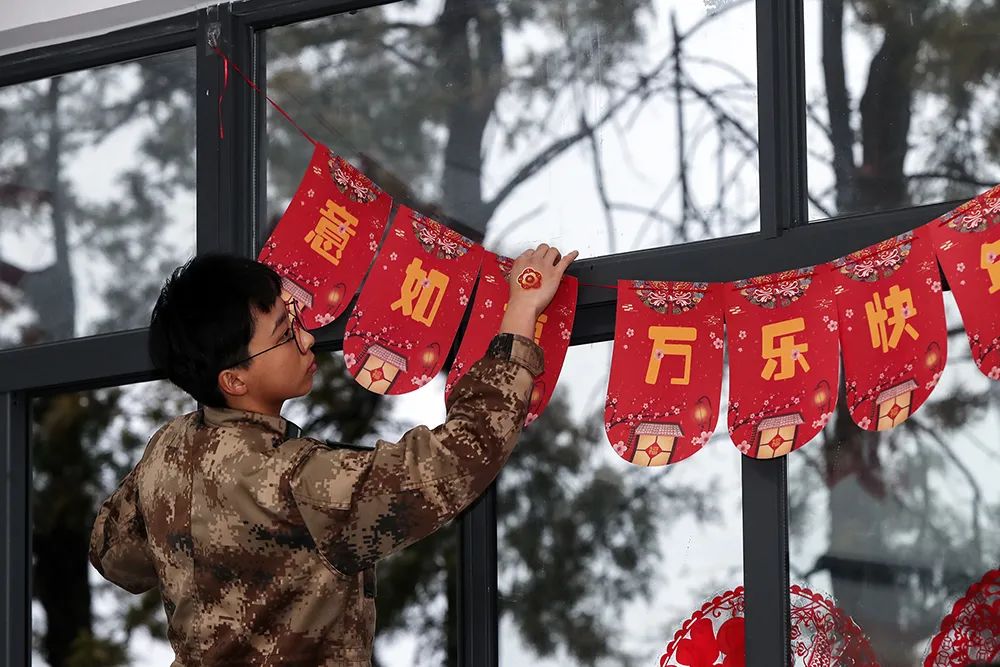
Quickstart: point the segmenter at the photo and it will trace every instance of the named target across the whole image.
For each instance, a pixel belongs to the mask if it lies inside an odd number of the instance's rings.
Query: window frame
[[[218,5],[98,36],[0,57],[0,87],[194,46],[197,71],[197,252],[227,251],[255,258],[258,224],[264,208],[264,100],[243,85],[229,85],[222,109],[226,138],[219,140],[219,95],[223,88],[222,71],[212,47],[219,43],[239,67],[264,85],[264,31],[269,28],[389,3],[357,0],[250,0]],[[613,283],[619,279],[726,281],[831,260],[882,239],[916,227],[952,209],[957,201],[808,222],[804,95],[803,0],[756,0],[761,229],[749,234],[581,260],[571,271],[587,283]],[[0,549],[0,663],[28,664],[31,655],[30,496],[30,400],[37,395],[161,379],[147,355],[148,329],[88,337],[0,351],[0,436],[5,472],[0,478],[0,531],[6,548]],[[743,546],[748,666],[757,667],[789,663],[787,459],[759,460],[742,457]],[[460,517],[459,594],[459,664],[478,667],[498,666],[496,487],[492,487]],[[614,339],[615,294],[608,290],[583,287],[570,344],[577,345]],[[341,350],[344,318],[317,333],[317,351]]]

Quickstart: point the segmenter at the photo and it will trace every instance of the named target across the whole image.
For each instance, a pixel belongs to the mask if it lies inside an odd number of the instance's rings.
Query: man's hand
[[[535,249],[528,249],[515,260],[509,276],[510,297],[505,315],[500,328],[501,333],[514,333],[530,338],[534,337],[535,322],[552,300],[565,271],[578,255],[578,251],[574,251],[564,256],[555,248],[542,243]],[[540,277],[540,284],[536,287],[524,287],[518,279],[525,269],[533,269]]]

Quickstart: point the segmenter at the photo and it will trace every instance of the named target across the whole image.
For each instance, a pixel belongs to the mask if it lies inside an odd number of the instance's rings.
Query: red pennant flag
[[[991,379],[1000,380],[1000,184],[927,225],[936,254],[960,311],[972,350],[972,357],[979,369]]]
[[[360,384],[374,392],[384,394],[399,394],[409,392],[429,382],[441,369],[466,309],[481,262],[483,249],[458,233],[402,205],[396,216],[388,237],[374,263],[369,277],[347,324],[344,343],[344,354],[347,368]]]
[[[848,405],[852,418],[863,430],[883,430],[899,425],[919,408],[933,390],[945,366],[947,351],[946,329],[939,271],[926,231],[918,230],[879,243],[834,261],[838,312]]]
[[[313,329],[331,323],[341,314],[361,284],[381,240],[392,203],[390,198],[364,175],[324,146],[317,143],[310,163],[295,195],[259,254],[258,260],[274,269],[282,278],[283,290],[298,302],[302,321],[306,328]]]
[[[446,386],[446,399],[461,376],[479,359],[485,354],[490,342],[499,329],[509,298],[508,277],[513,263],[512,259],[484,251],[484,258],[472,312]],[[565,274],[552,301],[535,323],[534,340],[544,349],[545,371],[535,380],[525,424],[529,424],[537,418],[547,406],[558,380],[568,347],[574,320],[577,300],[577,279]]]
[[[756,458],[772,458],[784,455],[804,445],[823,429],[835,409],[839,376],[837,320],[831,272],[825,265],[788,271],[730,283],[726,290],[726,320],[730,367],[730,387],[728,423],[731,440],[743,454]]]
[[[619,281],[614,345],[605,413],[605,429],[614,450],[625,460],[638,465],[654,466],[679,462],[697,452],[708,442],[718,420],[723,366],[723,340],[722,287],[705,283],[648,281]]]

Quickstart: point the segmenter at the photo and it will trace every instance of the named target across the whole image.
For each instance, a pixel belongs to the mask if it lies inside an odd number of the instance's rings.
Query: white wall
[[[0,0],[0,55],[95,35],[181,13],[203,6],[214,4],[219,0]]]

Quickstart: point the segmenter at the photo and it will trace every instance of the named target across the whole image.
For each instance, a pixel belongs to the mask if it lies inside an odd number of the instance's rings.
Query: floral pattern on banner
[[[650,304],[647,284],[619,280],[615,338],[605,410],[605,430],[614,451],[625,460],[636,465],[655,466],[679,462],[700,451],[709,441],[718,420],[723,368],[723,326],[721,286],[703,284],[693,291],[690,283],[658,283],[656,291],[663,295],[697,293],[692,305],[668,307],[669,301],[656,299]]]
[[[413,212],[412,225],[417,238],[424,250],[440,259],[454,259],[465,255],[474,245],[469,239],[417,212]]]
[[[469,301],[482,258],[483,248],[465,239],[467,251],[448,259],[425,249],[411,223],[417,219],[440,238],[446,236],[441,225],[402,205],[397,213],[392,229],[372,267],[370,276],[347,323],[343,349],[346,366],[359,384],[376,393],[399,394],[415,390],[430,381],[441,369],[451,347]]]
[[[467,327],[447,381],[445,395],[446,401],[457,382],[475,362],[483,357],[492,339],[498,331],[509,299],[509,287],[508,278],[513,260],[484,251],[482,269]],[[564,275],[552,301],[535,323],[534,340],[544,350],[544,371],[534,382],[525,423],[530,424],[543,412],[551,397],[559,377],[570,341],[576,309],[578,286],[576,277]]]
[[[799,270],[790,281],[786,272],[728,285],[726,292],[725,316],[729,351],[730,383],[728,425],[731,440],[740,452],[752,458],[777,458],[803,446],[825,427],[835,410],[839,378],[838,325],[832,290],[832,274],[827,266]],[[794,282],[787,295],[764,302],[746,293],[748,283],[770,285]]]
[[[734,284],[736,288],[751,304],[765,308],[785,307],[796,301],[804,295],[812,281],[813,267],[809,267],[736,281]]]
[[[971,664],[990,664],[1000,660],[1000,570],[991,570],[969,588],[963,597],[956,602],[951,612],[943,619],[939,632],[932,640],[929,652],[924,662],[924,667],[965,667]]]
[[[935,252],[960,311],[970,345],[973,359],[980,371],[993,380],[1000,380],[1000,186],[997,186],[926,226],[935,245]]]
[[[791,650],[794,667],[878,667],[878,662],[870,645],[863,633],[851,618],[826,597],[802,586],[792,585],[789,590],[791,613]],[[742,667],[746,664],[744,615],[745,609],[743,586],[713,598],[690,616],[676,633],[659,659],[659,667]]]
[[[632,281],[631,286],[639,300],[657,313],[678,315],[689,311],[696,307],[704,297],[708,287],[708,283],[702,282]]]
[[[304,326],[313,329],[329,324],[341,315],[358,289],[375,255],[382,237],[392,203],[391,199],[364,175],[324,146],[317,144],[309,165],[292,200],[259,254],[258,260],[274,269],[282,279],[283,298],[297,300]]]
[[[832,265],[838,270],[841,275],[859,282],[874,282],[891,276],[903,265],[911,250],[912,246],[913,232],[908,232],[899,236],[878,243],[834,261]]]
[[[939,271],[925,227],[883,243],[896,248],[907,245],[908,249],[896,267],[875,280],[860,282],[841,270],[835,273],[837,284],[835,288],[848,408],[855,423],[864,430],[883,430],[901,424],[923,404],[938,382],[945,366],[947,353],[946,329]],[[845,260],[839,260],[833,266],[843,269]]]

